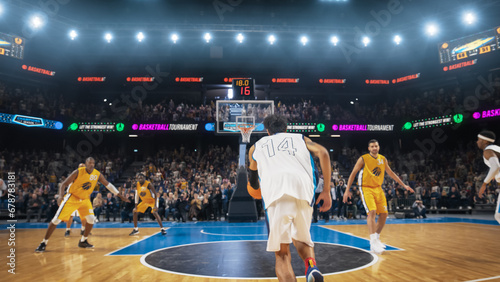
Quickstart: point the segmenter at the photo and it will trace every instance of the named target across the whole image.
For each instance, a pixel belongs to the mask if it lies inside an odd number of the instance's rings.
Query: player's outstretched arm
[[[331,177],[332,173],[331,172],[330,159],[329,154],[325,147],[319,144],[314,142],[310,139],[308,137],[304,137],[304,140],[308,149],[314,156],[318,157],[320,162],[320,166],[322,171],[324,183],[324,187],[330,187]],[[320,194],[317,199],[316,204],[323,200],[323,204],[318,211],[323,212],[328,211],[331,207],[331,201],[330,188],[325,188]]]
[[[78,176],[78,170],[75,170],[64,180],[59,189],[59,197],[57,200],[58,206],[62,202],[63,196],[67,186],[74,182]]]
[[[496,154],[491,150],[485,150],[483,153],[483,157],[488,160],[490,164],[490,168],[488,173],[484,180],[482,185],[478,193],[478,197],[482,198],[484,193],[486,189],[486,185],[491,182],[491,181],[499,171],[500,169],[500,165],[499,160]]]
[[[350,188],[353,183],[355,178],[359,171],[363,168],[364,164],[364,161],[362,157],[360,157],[357,161],[349,177],[348,181],[344,195],[343,199],[343,203],[347,203],[348,199],[351,195],[350,190]]]
[[[129,200],[121,195],[115,186],[106,180],[102,174],[100,174],[99,179],[98,181],[104,185],[108,190],[116,196],[117,196],[123,201],[129,203],[127,202],[131,202]]]
[[[409,186],[404,183],[392,170],[388,164],[388,163],[387,159],[385,162],[385,166],[387,174],[393,179],[397,182],[408,191],[414,193],[414,190]]]

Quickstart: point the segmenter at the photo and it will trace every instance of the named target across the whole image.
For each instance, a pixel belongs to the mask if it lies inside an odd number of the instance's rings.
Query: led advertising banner
[[[79,123],[73,123],[68,127],[68,131],[91,132],[121,132],[123,131],[125,127],[123,123],[109,122],[83,122]]]
[[[386,124],[387,125],[366,124],[335,124],[333,125],[332,126],[332,130],[337,131],[389,131],[393,131],[394,129],[394,125]]]
[[[198,124],[133,124],[132,126],[132,130],[137,131],[197,131],[198,129]]]
[[[287,128],[287,132],[292,133],[323,133],[325,130],[325,125],[322,123],[288,123]]]
[[[442,43],[439,46],[439,51],[440,63],[446,63],[464,59],[498,50],[500,46],[500,27],[488,30],[480,33]]]
[[[500,108],[495,109],[487,110],[481,112],[477,112],[473,113],[473,118],[477,120],[480,119],[485,119],[497,117],[500,117]]]
[[[416,120],[409,122],[404,123],[402,130],[411,130],[436,127],[462,123],[463,121],[463,114],[455,114],[453,115],[448,115],[435,117]]]
[[[63,123],[59,121],[49,120],[41,118],[15,114],[10,114],[0,113],[0,122],[21,125],[27,127],[36,127],[59,130],[63,128]]]
[[[19,59],[23,59],[24,55],[24,45],[25,41],[23,38],[6,34],[2,33],[0,33],[0,55],[2,56],[6,56],[15,58]]]
[[[41,68],[35,67],[34,66],[22,65],[22,69],[25,70],[32,72],[33,72],[49,76],[55,76],[56,71],[52,71]]]

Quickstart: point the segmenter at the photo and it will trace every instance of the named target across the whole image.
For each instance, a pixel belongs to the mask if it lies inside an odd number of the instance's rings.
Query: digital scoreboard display
[[[500,48],[500,27],[493,29],[469,36],[443,43],[439,45],[439,56],[441,64],[452,62],[495,51]]]
[[[254,99],[255,94],[254,93],[255,90],[254,79],[250,78],[246,78],[242,79],[233,79],[232,82],[233,95],[236,100],[239,100]]]
[[[23,38],[6,34],[2,33],[0,33],[0,55],[17,58],[18,59],[23,59],[24,55],[24,45],[25,41]]]

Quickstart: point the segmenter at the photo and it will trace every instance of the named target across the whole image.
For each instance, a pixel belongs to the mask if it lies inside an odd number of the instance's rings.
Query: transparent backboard
[[[264,119],[269,115],[274,113],[274,101],[264,101],[242,100],[216,100],[216,132],[220,134],[236,135],[240,135],[240,131],[236,125],[244,120],[249,120],[248,123],[253,122],[255,126],[252,134],[267,134],[263,124]],[[252,118],[242,118],[244,117],[254,117]]]

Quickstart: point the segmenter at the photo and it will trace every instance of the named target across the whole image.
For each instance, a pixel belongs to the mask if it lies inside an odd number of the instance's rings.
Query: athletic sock
[[[309,268],[310,267],[314,267],[316,266],[316,262],[314,258],[310,257],[308,259],[307,257],[305,261],[306,271],[306,276]]]
[[[66,231],[70,231],[70,228],[66,228]]]
[[[48,243],[48,239],[43,239],[42,242],[43,243],[47,244]]]
[[[138,231],[138,227],[134,227],[134,230],[137,231]]]
[[[379,239],[380,241],[380,233],[375,233],[378,241]]]
[[[82,234],[82,237],[80,241],[83,242],[87,240],[88,238],[89,237],[84,237]]]
[[[371,243],[377,240],[377,233],[372,233],[374,234],[370,234],[370,243]]]

